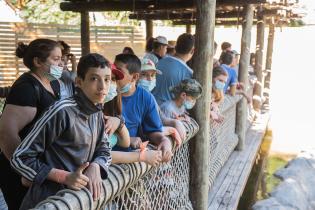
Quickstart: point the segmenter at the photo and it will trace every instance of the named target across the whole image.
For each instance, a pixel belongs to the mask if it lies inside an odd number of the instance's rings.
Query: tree
[[[67,11],[61,11],[60,6],[61,0],[10,0],[12,1],[6,0],[9,5],[20,11],[20,15],[26,22],[37,23],[42,23],[46,24],[47,23],[70,24],[80,24],[80,15],[81,14]],[[129,12],[101,12],[104,19],[115,24],[124,24],[128,23],[130,25],[138,25],[140,22],[133,20],[129,20],[128,15],[129,17]],[[92,18],[91,19],[92,24],[96,22],[94,13],[91,13]]]
[[[68,12],[61,11],[60,6],[59,7],[61,0],[35,0],[25,1],[16,0],[11,2],[15,7],[20,9],[20,14],[21,18],[25,19],[26,22],[47,23],[70,24],[78,24],[80,19],[80,17],[78,13]]]

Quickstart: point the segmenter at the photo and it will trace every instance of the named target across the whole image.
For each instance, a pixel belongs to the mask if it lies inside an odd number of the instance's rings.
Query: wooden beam
[[[86,2],[88,1],[80,2],[64,2],[60,3],[61,10],[66,11],[72,11],[76,12],[87,11],[132,11],[155,10],[162,10],[183,9],[190,9],[196,7],[194,1],[184,0],[180,2],[176,1],[159,1],[153,0],[149,1],[145,0],[141,1],[140,0],[136,0],[133,2],[126,3],[121,1],[107,0],[109,1],[95,2]],[[266,3],[266,0],[222,0],[218,1],[218,5],[223,5],[236,6],[245,5],[251,3],[255,4]]]
[[[193,61],[194,77],[198,81],[200,82],[203,88],[203,93],[200,99],[198,99],[194,109],[193,110],[193,115],[200,127],[199,131],[190,145],[190,178],[190,197],[192,204],[194,210],[206,210],[208,203],[209,179],[210,141],[210,110],[212,83],[212,71],[208,71],[213,68],[214,44],[215,12],[216,4],[216,0],[196,0],[197,10],[197,20],[195,38],[195,53]]]
[[[235,20],[231,20],[225,21],[217,20],[215,21],[215,25],[240,25],[242,22],[241,18],[239,21]],[[173,25],[196,25],[196,20],[181,20],[179,21],[173,21]]]
[[[82,56],[87,54],[90,53],[90,29],[89,16],[89,12],[81,12],[81,47],[82,49],[81,54]]]
[[[194,7],[193,1],[187,1],[185,0],[180,3],[176,2],[171,2],[141,1],[136,1],[128,3],[123,3],[119,1],[94,2],[62,2],[60,5],[61,10],[66,11],[72,11],[76,12],[85,11],[132,11],[155,10],[177,9],[181,9],[190,8]]]
[[[153,37],[153,20],[147,20],[145,21],[146,25],[146,40],[149,40],[147,39]]]
[[[189,20],[189,19],[193,20],[196,19],[196,12],[178,11],[174,12],[157,11],[150,13],[148,13],[141,12],[130,14],[129,17],[130,19],[147,20],[145,19],[160,20],[180,20],[185,19]],[[235,18],[242,17],[244,14],[243,10],[239,11],[231,11],[227,12],[217,11],[216,14],[216,18]],[[263,12],[265,17],[270,16],[274,16],[278,14],[278,10],[276,9],[272,9],[270,10],[266,10]]]
[[[246,14],[244,18],[244,21],[242,25],[241,51],[240,61],[239,65],[238,80],[244,84],[245,91],[249,84],[248,83],[248,67],[250,63],[250,51],[251,35],[251,31],[253,22],[254,12],[254,5],[250,4],[246,6]],[[238,150],[244,150],[245,139],[247,124],[247,101],[244,97],[237,103],[236,126],[236,133],[239,139],[238,144],[236,148]]]
[[[257,81],[254,88],[253,104],[254,110],[259,111],[261,107],[262,103],[262,99],[263,81],[263,75],[262,70],[263,61],[264,41],[264,32],[265,28],[264,17],[259,12],[257,15],[258,19],[257,28],[256,50],[255,65],[255,73],[257,77]]]

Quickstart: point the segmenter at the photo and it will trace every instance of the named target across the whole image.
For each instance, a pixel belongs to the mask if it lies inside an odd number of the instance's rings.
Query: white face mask
[[[154,79],[150,81],[145,79],[140,79],[138,83],[138,85],[142,87],[148,91],[150,92],[155,88],[156,84],[156,79]]]
[[[48,71],[47,76],[49,80],[53,80],[60,79],[62,75],[63,71],[63,67],[57,65],[51,64],[49,66],[49,73]]]
[[[117,96],[117,87],[116,83],[111,83],[109,91],[105,98],[104,103],[105,103],[112,100],[113,98]]]

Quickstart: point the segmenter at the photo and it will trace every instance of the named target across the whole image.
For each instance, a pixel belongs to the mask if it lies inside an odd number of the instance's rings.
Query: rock
[[[315,151],[310,152],[304,152],[300,154],[297,158],[289,162],[286,167],[278,170],[274,175],[278,177],[283,181],[272,191],[270,195],[271,197],[265,200],[259,201],[253,206],[253,210],[283,210],[293,209],[300,210],[314,210],[315,208]]]
[[[272,197],[267,199],[259,201],[253,206],[253,210],[297,210],[291,207],[285,206],[279,203],[275,198]]]

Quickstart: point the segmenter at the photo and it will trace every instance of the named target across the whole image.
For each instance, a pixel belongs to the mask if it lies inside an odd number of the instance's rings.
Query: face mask
[[[108,141],[109,139],[110,146],[113,147],[117,144],[118,140],[118,139],[117,135],[113,134],[110,136],[109,135]]]
[[[104,100],[104,104],[105,103],[112,100],[116,95],[117,97],[117,85],[115,84],[111,84],[110,87],[109,91]]]
[[[126,84],[125,86],[120,89],[120,93],[127,93],[131,88],[131,83]]]
[[[184,102],[184,106],[186,110],[189,110],[193,108],[195,104],[195,101],[193,101],[185,100]]]
[[[223,90],[225,86],[225,83],[218,80],[216,80],[215,83],[215,88],[219,90]]]
[[[60,79],[62,75],[63,69],[63,67],[59,67],[61,66],[51,64],[49,67],[49,73],[47,75],[49,80],[53,80]]]
[[[156,85],[156,79],[151,80],[151,81],[144,79],[140,79],[138,83],[138,85],[142,87],[148,91],[151,92],[154,88]]]

